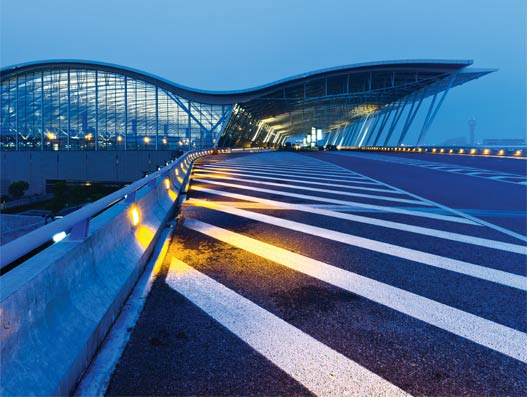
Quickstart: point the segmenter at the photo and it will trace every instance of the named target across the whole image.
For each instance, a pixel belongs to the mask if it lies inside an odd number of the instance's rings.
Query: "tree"
[[[8,193],[16,199],[24,196],[25,192],[29,187],[29,186],[28,182],[24,181],[17,181],[12,183],[11,183],[8,189]]]

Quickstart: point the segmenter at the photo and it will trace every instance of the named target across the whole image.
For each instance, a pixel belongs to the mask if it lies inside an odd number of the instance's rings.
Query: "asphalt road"
[[[459,164],[456,171],[398,161],[402,156],[377,158],[338,152],[303,154],[283,153],[212,156],[194,166],[190,197],[183,208],[168,254],[106,393],[110,395],[262,395],[269,396],[314,395],[429,395],[440,396],[527,395],[527,275],[525,234],[527,186],[521,183],[522,171],[514,172],[519,181],[487,177],[513,173],[513,167],[493,166],[493,158],[481,159],[480,167],[497,173],[473,175]]]

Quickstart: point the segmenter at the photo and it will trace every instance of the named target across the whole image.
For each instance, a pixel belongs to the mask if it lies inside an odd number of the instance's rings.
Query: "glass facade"
[[[211,105],[190,101],[167,90],[145,81],[122,74],[94,69],[54,67],[49,69],[17,74],[1,81],[1,111],[0,149],[5,150],[164,150],[209,148],[213,146],[224,126],[233,106],[228,105]]]

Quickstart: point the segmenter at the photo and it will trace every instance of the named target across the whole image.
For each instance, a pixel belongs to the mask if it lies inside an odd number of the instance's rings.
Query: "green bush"
[[[15,198],[15,199],[23,197],[29,186],[28,182],[24,181],[18,181],[11,183],[9,187],[8,188],[8,192],[11,196]]]

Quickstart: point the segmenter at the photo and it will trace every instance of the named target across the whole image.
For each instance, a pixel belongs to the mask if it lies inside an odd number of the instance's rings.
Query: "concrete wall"
[[[0,340],[2,363],[0,367],[0,395],[66,395],[72,392],[79,378],[86,369],[140,275],[167,220],[172,216],[176,206],[181,185],[170,172],[172,187],[168,189],[162,181],[155,186],[146,186],[139,190],[134,204],[118,203],[91,220],[88,238],[82,242],[61,241],[44,250],[0,278]],[[132,226],[130,211],[132,205],[136,205],[140,215],[140,224]]]
[[[159,166],[164,166],[165,162],[177,157],[177,151],[41,151],[2,151],[0,155],[0,194],[6,194],[9,184],[15,181],[22,180],[29,182],[29,190],[25,193],[28,195],[45,193],[46,179],[101,182],[132,182],[144,176],[144,172],[153,171]]]

